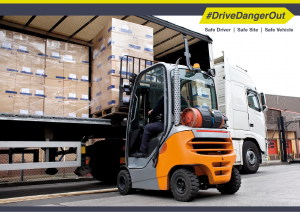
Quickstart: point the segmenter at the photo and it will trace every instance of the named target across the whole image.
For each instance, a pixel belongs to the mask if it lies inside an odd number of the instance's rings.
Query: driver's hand
[[[150,115],[153,110],[151,110],[147,113]]]

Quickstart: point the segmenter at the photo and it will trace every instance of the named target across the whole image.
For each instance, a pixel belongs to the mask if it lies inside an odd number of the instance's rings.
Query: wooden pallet
[[[115,105],[111,105],[111,106],[104,108],[98,111],[93,114],[93,118],[104,118],[109,117],[115,115],[119,114],[117,115],[127,116],[128,114],[128,112],[129,108],[127,107],[120,107]]]

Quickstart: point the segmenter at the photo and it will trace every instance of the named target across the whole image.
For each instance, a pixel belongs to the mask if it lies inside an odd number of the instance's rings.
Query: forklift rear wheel
[[[224,184],[221,185],[217,187],[218,191],[222,193],[223,194],[232,194],[236,193],[239,189],[241,185],[241,177],[239,171],[234,167],[233,167],[230,181],[228,183]]]
[[[243,146],[243,168],[242,172],[244,173],[251,174],[256,173],[259,167],[259,161],[260,157],[259,155],[259,151],[257,147],[254,143],[250,141],[246,141]]]
[[[195,173],[187,169],[178,169],[172,174],[171,181],[171,191],[175,199],[179,201],[185,202],[190,201],[196,198],[198,194],[199,188],[199,182],[198,178]]]
[[[130,194],[130,193],[132,190],[132,183],[131,179],[130,174],[127,170],[121,170],[118,175],[117,179],[117,183],[118,189],[121,195],[125,195]]]

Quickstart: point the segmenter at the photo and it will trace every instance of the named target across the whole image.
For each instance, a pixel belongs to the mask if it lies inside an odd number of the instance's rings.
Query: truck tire
[[[118,163],[116,166],[116,164],[108,163],[104,165],[103,162],[91,159],[89,162],[89,166],[91,170],[91,175],[97,180],[106,183],[115,183],[118,173],[119,167]]]
[[[187,169],[182,168],[177,170],[172,174],[171,179],[171,191],[173,195],[176,200],[184,202],[191,201],[197,197],[199,189],[200,184],[198,178],[195,173]]]
[[[232,194],[236,193],[239,189],[241,185],[241,177],[239,171],[234,167],[233,167],[230,181],[228,183],[220,185],[217,188],[220,193],[225,194]]]
[[[241,170],[245,173],[250,174],[256,173],[259,167],[260,158],[259,151],[256,145],[251,141],[245,141],[244,145],[243,146],[243,170]]]
[[[117,178],[117,183],[118,189],[121,195],[126,195],[131,193],[132,189],[132,183],[130,173],[126,170],[121,170],[118,175]]]
[[[92,145],[92,149],[90,152],[90,159],[89,166],[91,170],[91,174],[96,180],[107,183],[116,183],[117,177],[119,172],[120,162],[120,157],[122,153],[121,148],[122,141],[116,140],[111,139],[111,140],[98,141]]]

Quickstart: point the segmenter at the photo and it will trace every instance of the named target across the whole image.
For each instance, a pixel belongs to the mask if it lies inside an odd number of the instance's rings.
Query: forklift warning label
[[[290,11],[285,8],[206,8],[205,12],[200,20],[200,24],[284,24],[288,22],[294,15]]]

